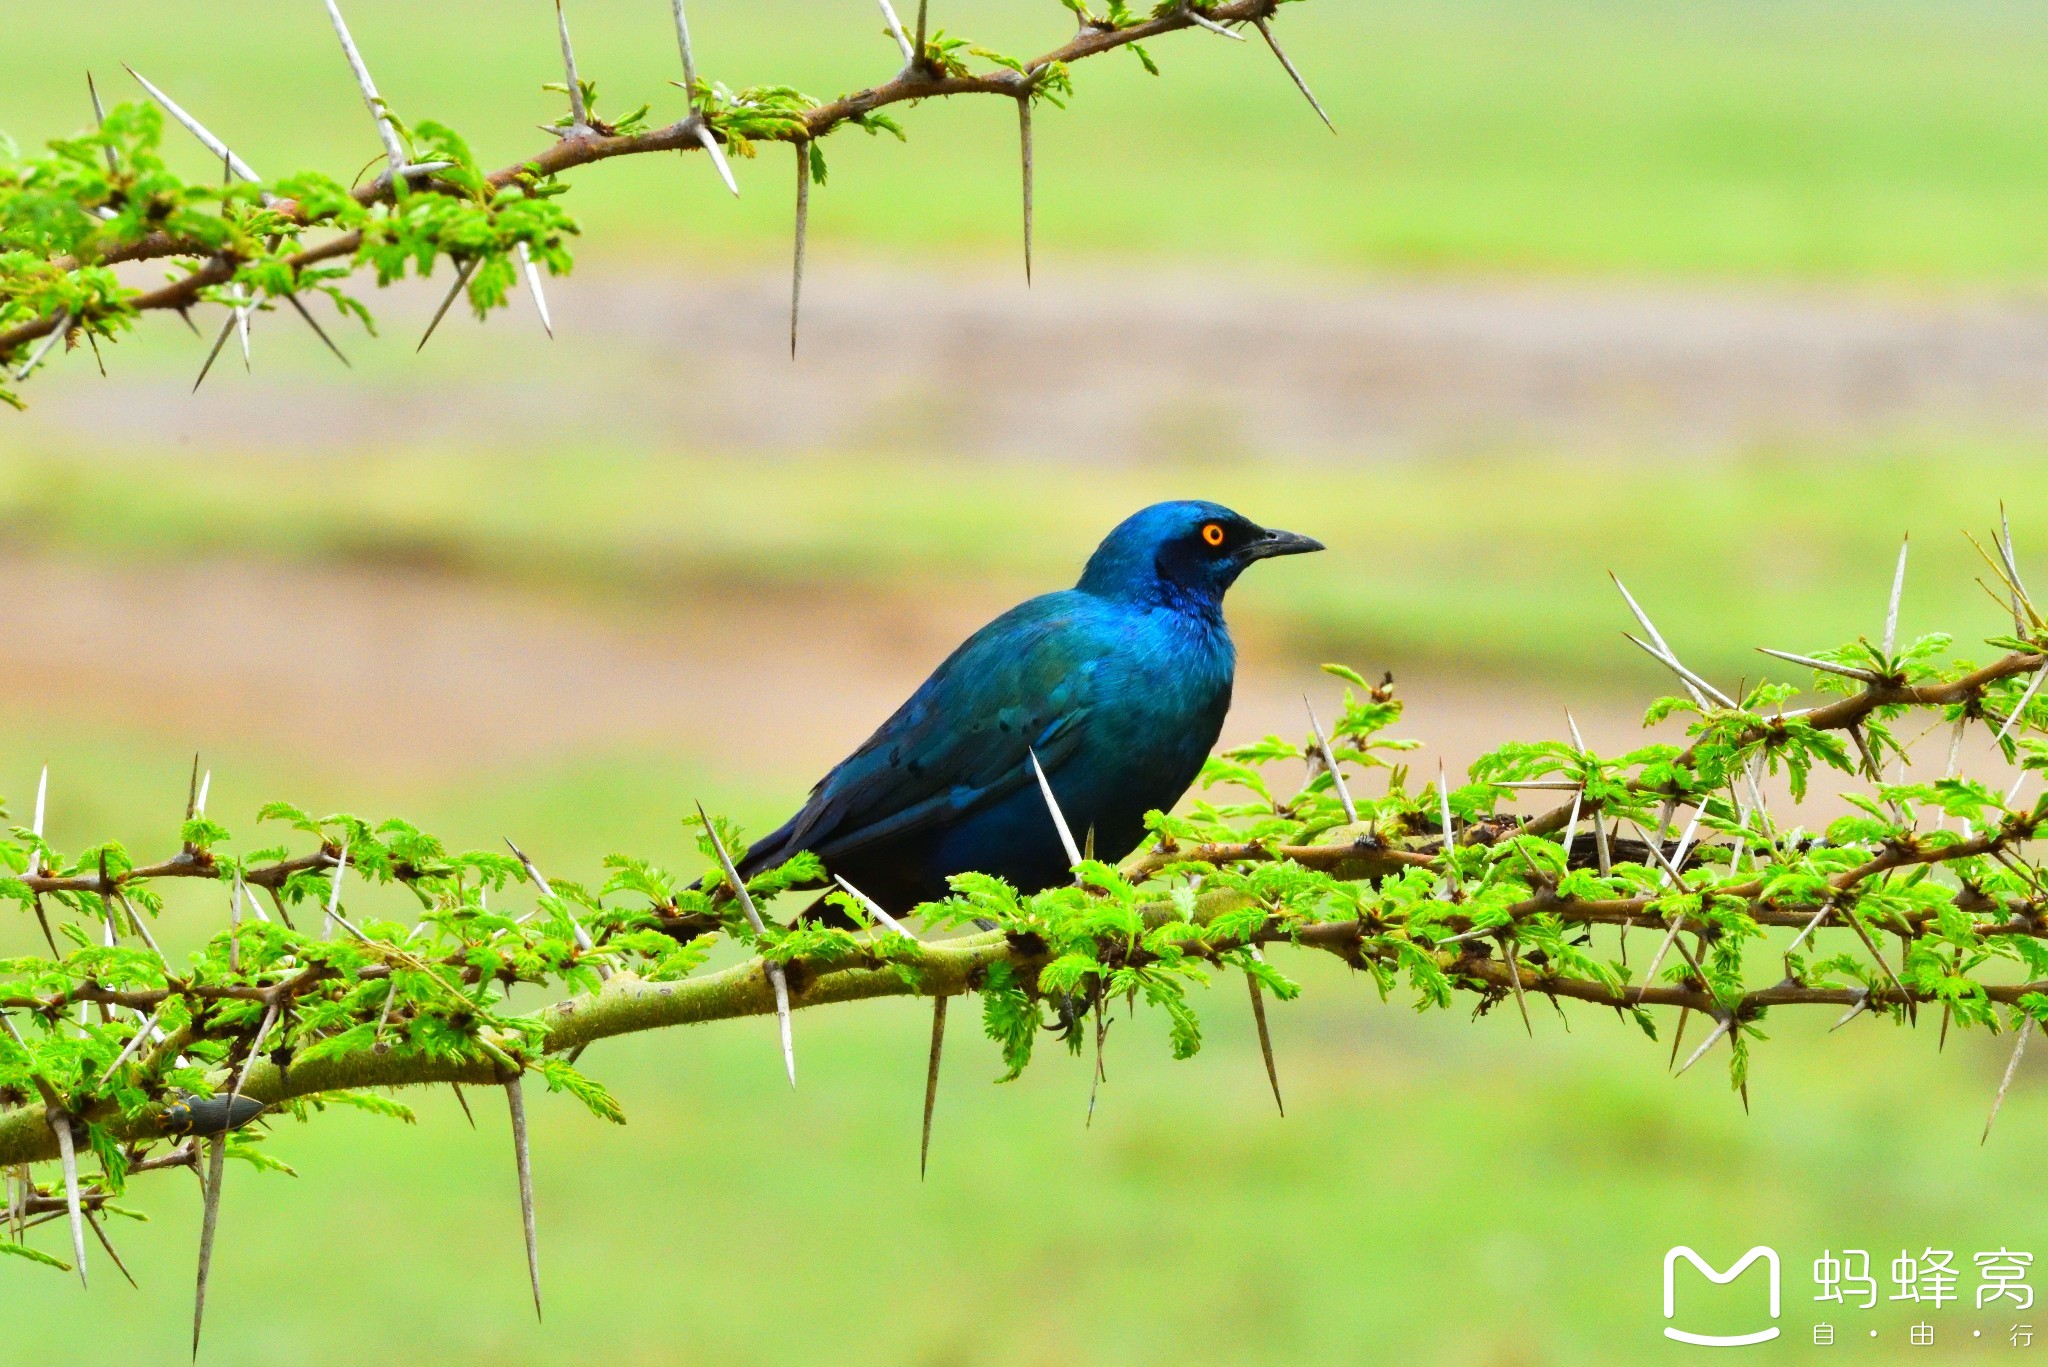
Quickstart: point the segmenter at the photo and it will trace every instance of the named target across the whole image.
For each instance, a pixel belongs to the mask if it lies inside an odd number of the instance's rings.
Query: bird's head
[[[1110,533],[1091,556],[1077,587],[1102,597],[1151,601],[1166,598],[1216,604],[1243,570],[1259,559],[1323,550],[1322,542],[1293,533],[1265,528],[1223,506],[1207,501],[1189,500],[1157,503],[1130,516]]]

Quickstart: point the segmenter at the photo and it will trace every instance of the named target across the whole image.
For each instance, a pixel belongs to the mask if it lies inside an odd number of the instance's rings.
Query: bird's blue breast
[[[1135,607],[1068,591],[1074,616],[1074,628],[1109,647],[1086,658],[1054,687],[1053,697],[1084,703],[1077,715],[1063,711],[1051,726],[1068,725],[1074,734],[1058,760],[1047,765],[1048,779],[1076,839],[1105,860],[1119,860],[1143,839],[1146,812],[1173,807],[1199,773],[1229,707],[1235,651],[1219,616],[1186,613],[1169,606]],[[933,867],[949,873],[970,870],[998,872],[1025,888],[1051,885],[1066,878],[1067,860],[1036,782],[1028,783],[959,820],[941,834],[933,849]],[[1044,738],[1033,739],[1043,757]]]

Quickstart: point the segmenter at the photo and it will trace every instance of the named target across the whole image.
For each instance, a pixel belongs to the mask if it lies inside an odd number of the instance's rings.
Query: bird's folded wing
[[[824,779],[790,826],[777,858],[810,849],[827,860],[946,821],[1001,799],[1032,779],[1028,757],[1033,750],[1050,773],[1074,750],[1095,702],[1096,664],[1115,650],[1114,638],[1058,604],[1053,594],[1006,613],[965,642],[875,734]]]

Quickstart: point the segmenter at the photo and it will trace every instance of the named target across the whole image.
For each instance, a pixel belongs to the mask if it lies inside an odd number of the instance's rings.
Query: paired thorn
[[[2021,1061],[2034,1021],[2032,1014],[2023,1014],[2014,1049],[2004,1072],[1990,1109],[1980,1142],[1980,1146],[1988,1141],[1988,1137]]]
[[[248,182],[255,183],[261,180],[239,156],[202,124],[133,68],[124,64],[124,68],[167,113],[197,139],[217,158],[223,161],[233,174]]]
[[[1680,678],[1688,690],[1703,707],[1709,697],[1730,709],[1735,706],[1733,700],[1663,650],[1624,631],[1624,637],[1644,651]]]
[[[55,345],[65,337],[71,324],[72,314],[66,310],[59,312],[55,326],[15,372],[13,378],[17,381],[25,380],[42,362]]]
[[[1083,862],[1082,855],[1045,772],[1035,752],[1035,747],[1028,747],[1027,752],[1039,787],[1057,831],[1061,843],[1071,868],[1077,868]]]
[[[1533,1027],[1519,971],[1515,949],[1508,936],[1503,933],[1500,938],[1503,959],[1508,970],[1510,983],[1528,1035],[1533,1039]]]
[[[890,931],[913,941],[917,939],[913,932],[866,894],[862,892],[842,876],[834,875],[836,882],[863,907],[866,912]]]
[[[925,1177],[932,1131],[932,1127],[939,1082],[949,997],[942,995],[933,998],[933,1017],[928,1061],[920,1151],[920,1180]]]
[[[440,304],[416,348],[416,352],[422,350],[468,281],[477,263],[477,259],[473,257],[464,260],[460,263],[452,286]]]
[[[738,197],[739,189],[723,150],[709,126],[700,115],[694,121],[692,130],[696,139],[708,154],[725,186],[734,197]]]
[[[524,1241],[532,1293],[537,1320],[542,1317],[542,1301],[533,1192],[529,1135],[522,1088],[523,1077],[515,1076],[504,1083],[514,1145]]]
[[[1346,783],[1339,769],[1328,740],[1320,725],[1311,703],[1305,693],[1303,700],[1324,768],[1330,775],[1346,816],[1347,823],[1355,825],[1359,819],[1355,805]]]
[[[390,163],[394,196],[400,191],[400,180],[407,166],[405,151],[390,116],[340,11],[337,0],[324,0],[330,19],[369,111],[376,122]]]
[[[1319,118],[1334,135],[1337,131],[1333,123],[1300,73],[1279,44],[1267,19],[1263,16],[1254,18],[1253,22],[1288,76]]]
[[[1758,646],[1758,651],[1771,657],[1818,671],[1832,674],[1869,684],[1881,682],[1881,676],[1873,671],[1826,661],[1803,655]]]
[[[550,314],[543,290],[540,273],[527,244],[522,241],[516,244],[515,252],[545,332],[551,340],[554,336]]]
[[[806,140],[795,141],[797,180],[795,210],[794,247],[790,316],[790,349],[792,361],[796,358],[800,301],[806,250],[810,187],[810,143]]]
[[[92,75],[89,70],[86,75],[90,99],[94,110],[97,128],[103,132],[105,125],[105,109]],[[113,148],[109,146],[103,150],[109,173],[118,173],[118,158]]]
[[[98,1220],[91,1211],[87,1209],[85,1216],[88,1225],[118,1270],[133,1288],[139,1290],[139,1285],[117,1252]]]
[[[1455,900],[1461,889],[1460,877],[1455,855],[1455,839],[1448,793],[1447,771],[1444,764],[1440,759],[1438,788],[1442,839],[1441,850],[1447,878],[1445,893],[1448,900]]]
[[[577,69],[565,11],[562,0],[555,0],[561,49],[565,70],[567,88],[571,106],[572,133],[580,133],[589,127],[588,117]]]
[[[1620,580],[1610,572],[1610,577],[1654,647],[1646,646],[1640,641],[1634,642],[1663,662],[1679,675],[1696,702],[1704,706],[1709,695],[1732,708],[1734,703],[1678,662],[1676,656],[1641,606]]]
[[[1182,13],[1196,25],[1219,35],[1235,41],[1245,41],[1244,36],[1211,19],[1190,3],[1183,3]]]
[[[1728,1033],[1734,1028],[1736,1018],[1732,1015],[1724,1015],[1719,1018],[1715,1028],[1676,1072],[1673,1077],[1681,1076],[1695,1064],[1721,1036]]]
[[[1280,1116],[1284,1118],[1285,1112],[1263,994],[1259,979],[1254,974],[1245,973],[1249,998],[1267,1078]],[[1257,957],[1257,951],[1255,946],[1252,953]]]
[[[1897,561],[1889,602],[1882,641],[1882,653],[1889,657],[1895,649],[1898,618],[1906,572],[1910,540],[1909,535],[1903,539]]]
[[[238,304],[231,308],[230,315],[223,323],[210,348],[192,388],[192,392],[196,393],[203,383],[230,335],[244,325],[242,307]],[[243,338],[245,365],[247,364],[247,338],[244,330]]]
[[[289,293],[283,296],[287,302],[333,355],[347,368],[352,368],[350,361],[310,312],[296,294]]]
[[[740,876],[717,830],[700,802],[697,806],[702,824],[710,840],[724,874],[733,887],[746,918],[757,935],[764,933],[765,927],[744,880]],[[782,965],[763,956],[764,969],[773,989],[787,1074],[793,1088],[796,1084],[791,1013],[786,974]]]
[[[1032,128],[1032,99],[1028,89],[1018,97],[1020,152],[1022,186],[1022,213],[1024,268],[1028,287],[1032,283],[1034,196],[1034,158]]]
[[[1855,1004],[1828,1029],[1830,1033],[1840,1029],[1855,1017],[1868,1009],[1870,1000],[1870,991],[1866,988],[1861,991]]]
[[[201,1337],[211,1261],[217,1228],[222,1188],[224,1181],[227,1135],[225,1131],[211,1137],[209,1141],[207,1173],[203,1182],[203,1212],[194,1306],[192,1353],[196,1361]]]
[[[684,0],[672,0],[672,10],[684,75],[684,84],[689,110],[694,113],[697,107],[697,81],[691,42],[685,14]]]
[[[134,1053],[145,1040],[150,1038],[154,1033],[159,1014],[153,1013],[139,1025],[137,1030],[128,1043],[102,1075],[99,1085],[103,1087]]]
[[[323,938],[332,938],[335,924],[338,919],[338,909],[343,878],[348,862],[348,838],[344,836],[333,873],[323,927]]]
[[[910,38],[905,32],[889,0],[878,0],[887,29],[898,45],[906,66],[910,65],[914,60],[915,52]]]
[[[2041,686],[2044,677],[2048,677],[2048,667],[2035,671],[2031,680],[2018,702],[1994,737],[1994,745],[2001,743],[2021,718]]]
[[[273,1000],[268,1006],[230,1092],[229,1105],[231,1109],[246,1087],[249,1075],[257,1058],[261,1056],[263,1046],[280,1013],[279,1003]]]
[[[76,1263],[82,1286],[88,1286],[84,1237],[84,1222],[81,1202],[76,1147],[69,1115],[52,1105],[47,1114],[47,1122],[58,1138],[67,1208]]]

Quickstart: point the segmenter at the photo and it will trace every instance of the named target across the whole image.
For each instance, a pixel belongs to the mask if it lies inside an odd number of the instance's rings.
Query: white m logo
[[[1778,1254],[1766,1245],[1753,1247],[1724,1272],[1718,1272],[1688,1246],[1676,1246],[1667,1251],[1663,1265],[1663,1306],[1665,1319],[1675,1317],[1674,1268],[1682,1256],[1711,1282],[1725,1285],[1733,1280],[1760,1258],[1767,1262],[1769,1271],[1769,1313],[1773,1320],[1780,1315],[1780,1268]],[[1748,1334],[1720,1336],[1695,1334],[1668,1326],[1663,1331],[1666,1337],[1682,1342],[1704,1346],[1741,1346],[1764,1342],[1778,1336],[1780,1330],[1774,1326]]]

